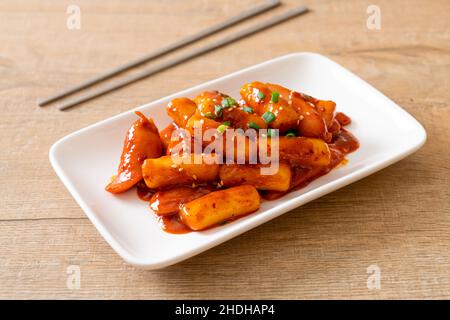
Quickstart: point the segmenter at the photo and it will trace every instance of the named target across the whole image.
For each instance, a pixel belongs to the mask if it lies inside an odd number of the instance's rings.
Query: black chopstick
[[[64,110],[115,90],[162,71],[186,61],[231,43],[285,21],[294,17],[308,12],[308,8],[301,6],[290,10],[286,12],[243,30],[237,33],[224,38],[203,47],[194,50],[154,67],[150,68],[106,86],[96,91],[92,92],[63,103],[57,107],[61,110]]]
[[[192,35],[178,41],[172,44],[150,53],[137,59],[106,72],[83,82],[77,85],[68,88],[59,93],[46,98],[42,99],[37,102],[39,106],[43,106],[72,94],[89,87],[102,81],[110,78],[116,75],[147,62],[190,44],[232,26],[242,21],[267,11],[281,4],[279,0],[269,0],[262,4],[254,7],[226,20]]]

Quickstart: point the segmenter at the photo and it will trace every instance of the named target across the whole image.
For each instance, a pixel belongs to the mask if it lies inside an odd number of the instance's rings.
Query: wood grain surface
[[[68,111],[60,112],[53,106],[37,108],[36,100],[202,29],[262,0],[187,1],[183,0],[37,1],[1,0],[0,6],[0,298],[201,298],[322,298],[329,299],[350,298],[450,298],[450,82],[450,2],[446,0],[357,0],[341,1],[325,0],[285,1],[279,12],[300,4],[307,4],[312,11],[306,15],[287,22]],[[140,270],[126,264],[107,244],[92,225],[53,172],[48,159],[48,150],[56,140],[74,131],[152,100],[277,56],[298,51],[314,51],[328,56],[357,74],[383,92],[417,118],[427,130],[428,142],[417,153],[369,177],[299,208],[217,247],[179,264],[157,271]],[[81,30],[70,30],[66,27],[67,7],[76,3],[81,9]],[[368,30],[366,8],[373,3],[381,8],[381,30]],[[76,290],[67,289],[67,272],[68,265],[78,265],[81,271],[81,288]],[[381,288],[369,290],[367,268],[375,264],[381,269]],[[274,14],[273,11],[223,33],[204,40],[196,46],[206,43]]]

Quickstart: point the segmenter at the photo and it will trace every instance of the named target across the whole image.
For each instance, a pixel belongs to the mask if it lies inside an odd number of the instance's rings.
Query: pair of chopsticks
[[[216,49],[285,21],[308,11],[306,7],[302,6],[290,10],[286,12],[243,30],[212,43],[191,51],[160,64],[142,71],[89,93],[80,96],[62,103],[57,107],[61,110],[65,110],[72,107],[100,96],[150,76]],[[68,88],[57,94],[38,101],[38,106],[43,106],[68,96],[137,66],[204,38],[234,25],[246,19],[254,16],[280,5],[279,0],[269,0],[269,1],[209,28],[149,54],[90,79],[78,85]]]

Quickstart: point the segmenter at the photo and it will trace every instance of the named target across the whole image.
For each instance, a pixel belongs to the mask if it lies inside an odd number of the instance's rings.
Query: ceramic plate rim
[[[75,200],[85,213],[89,219],[112,248],[128,263],[142,268],[155,269],[166,267],[196,255],[279,216],[293,209],[363,178],[396,162],[417,151],[426,142],[426,132],[422,125],[406,111],[375,88],[343,67],[332,60],[318,53],[304,52],[297,52],[278,57],[261,63],[191,87],[124,112],[100,121],[67,135],[53,144],[49,151],[50,162],[56,173]],[[158,104],[164,100],[184,95],[188,92],[197,91],[200,87],[209,86],[235,76],[246,73],[283,60],[297,56],[310,56],[325,60],[350,76],[355,78],[363,85],[369,88],[404,114],[415,125],[420,138],[415,145],[411,145],[388,159],[376,161],[353,172],[322,185],[297,197],[275,206],[260,213],[260,218],[256,223],[242,226],[240,230],[223,236],[212,241],[206,242],[201,246],[187,251],[174,257],[170,257],[157,263],[135,256],[127,250],[117,241],[103,224],[78,192],[60,164],[56,151],[69,140],[92,129],[126,116],[135,111],[144,109]]]

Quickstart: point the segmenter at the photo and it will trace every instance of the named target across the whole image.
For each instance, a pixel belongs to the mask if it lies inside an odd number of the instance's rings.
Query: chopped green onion
[[[269,111],[265,112],[262,116],[262,117],[267,124],[268,124],[274,121],[276,117],[272,112]]]
[[[296,131],[295,129],[289,129],[288,131],[287,129],[285,136],[288,137],[295,137],[297,136]]]
[[[277,136],[278,134],[278,129],[274,129],[268,128],[267,131],[267,137]]]
[[[258,130],[260,129],[260,125],[259,127],[255,122],[249,122],[248,125],[249,128],[252,128]]]
[[[207,112],[203,115],[206,115],[204,116],[211,119],[215,119],[215,117],[211,112]]]
[[[295,133],[291,133],[293,132],[286,134],[286,137],[296,137]]]
[[[265,94],[263,92],[259,91],[257,95],[257,97],[261,100],[265,98]]]
[[[296,137],[295,133],[289,132],[291,133],[286,134],[286,137]]]
[[[232,124],[228,121],[226,121],[222,123],[217,129],[217,131],[223,134],[230,126]]]
[[[227,97],[223,99],[221,103],[224,108],[227,108],[232,106],[236,104],[236,102],[233,98],[229,97]]]
[[[252,114],[250,113],[253,113],[253,109],[247,106],[244,106],[243,109],[244,112]]]
[[[279,99],[280,94],[277,92],[272,92],[271,99],[272,102],[276,103],[280,100]]]
[[[224,107],[223,107],[220,105],[215,105],[215,112],[214,112],[217,117],[221,117],[223,112]]]
[[[218,128],[217,126],[217,131],[223,134],[228,128],[228,126],[222,124],[222,126],[221,124]]]

